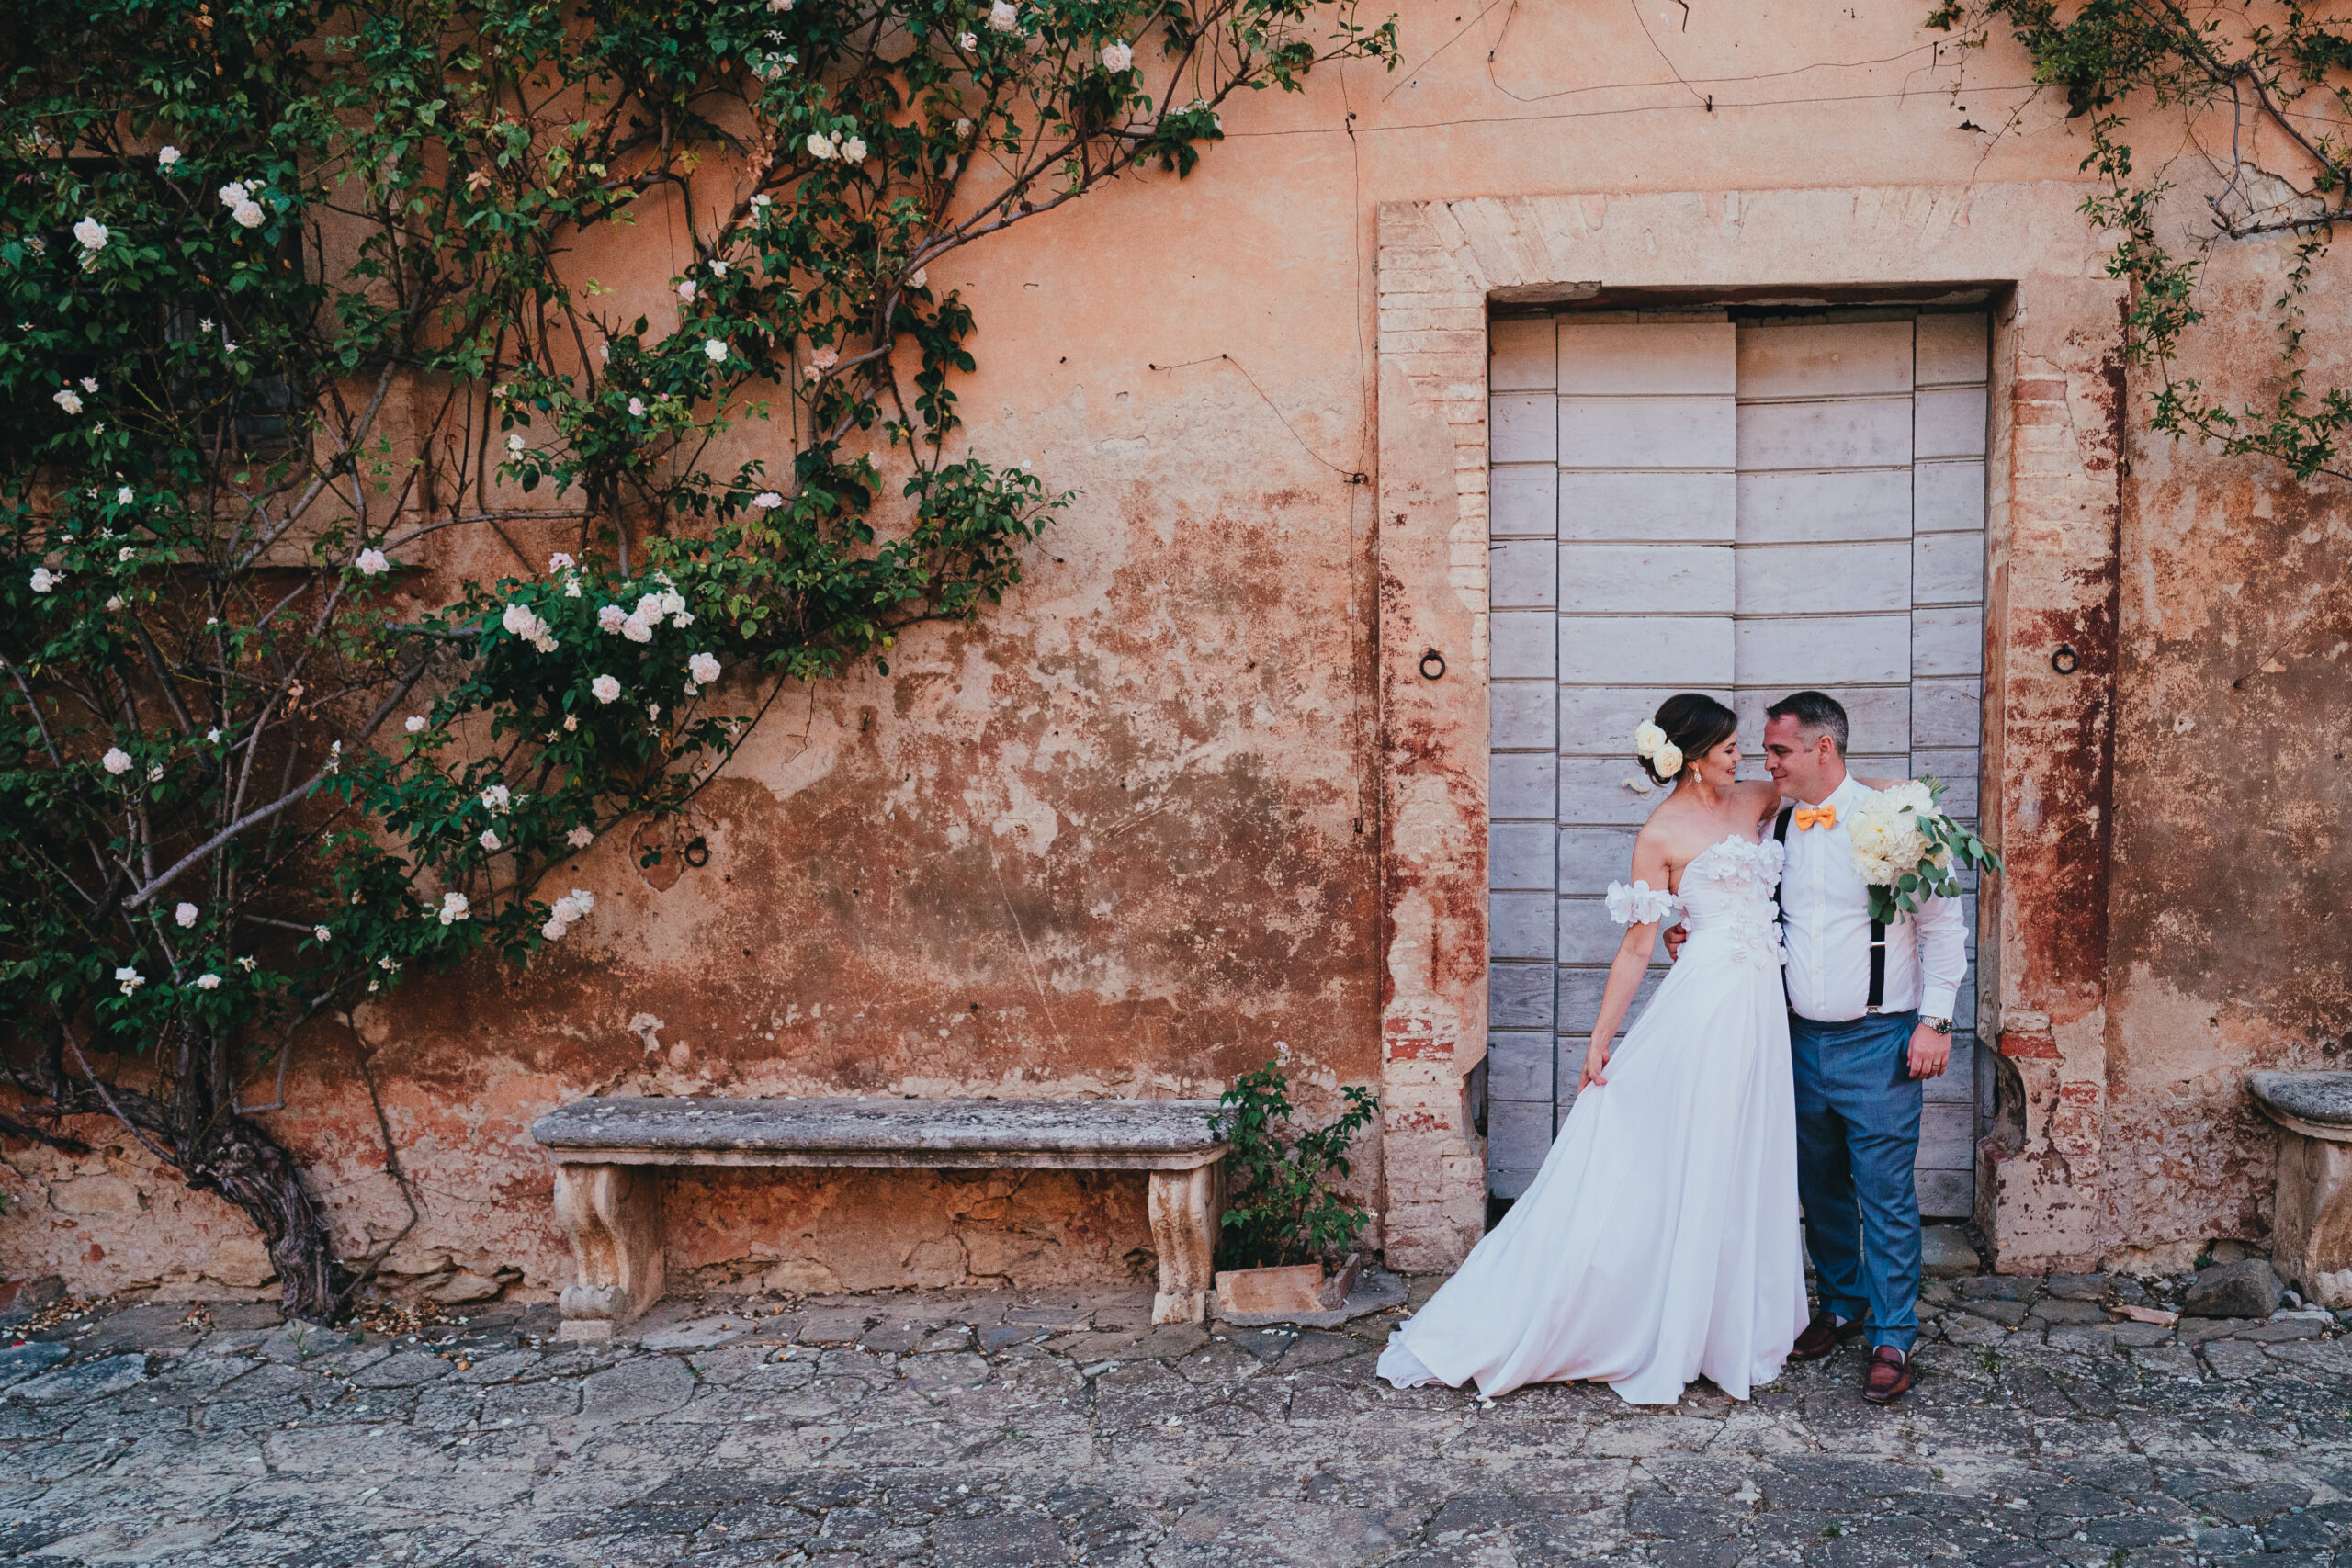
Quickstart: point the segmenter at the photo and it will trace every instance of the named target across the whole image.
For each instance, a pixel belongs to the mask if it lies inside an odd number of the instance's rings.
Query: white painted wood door
[[[1982,314],[1876,313],[1743,321],[1679,313],[1496,321],[1490,377],[1492,491],[1491,985],[1487,1104],[1490,1190],[1506,1198],[1523,1190],[1569,1105],[1618,932],[1600,906],[1605,885],[1626,875],[1634,833],[1657,800],[1630,756],[1631,730],[1673,691],[1705,690],[1734,705],[1759,777],[1762,708],[1804,685],[1832,691],[1849,710],[1856,772],[1943,778],[1959,814],[1974,818],[1979,771],[1987,322]],[[1947,1077],[1931,1085],[1918,1169],[1923,1207],[1933,1215],[1966,1214],[1973,1200],[1973,1048],[1964,1041]],[[1959,1028],[1973,1025],[1973,963]]]

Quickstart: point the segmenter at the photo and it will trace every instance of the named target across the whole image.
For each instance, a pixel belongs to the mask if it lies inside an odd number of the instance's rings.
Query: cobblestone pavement
[[[1860,1351],[1794,1371],[1744,1406],[1701,1384],[1674,1410],[1634,1411],[1595,1386],[1534,1387],[1492,1404],[1451,1390],[1386,1391],[1371,1370],[1394,1314],[1342,1331],[1148,1328],[1146,1294],[905,1293],[791,1303],[729,1298],[664,1303],[638,1342],[588,1351],[545,1345],[552,1309],[496,1306],[396,1339],[276,1325],[264,1308],[217,1307],[209,1330],[180,1325],[184,1306],[146,1305],[48,1331],[53,1340],[0,1352],[0,1556],[53,1564],[668,1564],[1150,1565],[1671,1563],[1916,1564],[2352,1565],[2352,1337],[2326,1314],[2156,1325],[2109,1323],[2113,1280],[1939,1281],[1915,1393],[1886,1412],[1859,1398]]]

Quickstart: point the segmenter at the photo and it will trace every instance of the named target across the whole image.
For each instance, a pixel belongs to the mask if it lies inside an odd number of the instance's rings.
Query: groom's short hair
[[[1820,691],[1805,690],[1790,694],[1766,709],[1768,720],[1794,716],[1802,731],[1811,734],[1826,732],[1832,737],[1841,759],[1847,754],[1849,729],[1848,716],[1842,705]]]

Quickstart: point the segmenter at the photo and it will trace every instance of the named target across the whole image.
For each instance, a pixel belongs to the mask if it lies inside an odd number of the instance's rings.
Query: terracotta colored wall
[[[547,964],[420,987],[306,1043],[278,1130],[302,1150],[354,1242],[402,1222],[356,1065],[364,1052],[425,1213],[397,1261],[547,1291],[568,1269],[528,1121],[586,1092],[1202,1095],[1278,1052],[1317,1090],[1379,1082],[1389,1118],[1363,1173],[1404,1261],[1442,1265],[1477,1234],[1479,1152],[1463,1089],[1484,1039],[1483,534],[1461,502],[1484,441],[1437,409],[1483,402],[1483,294],[1381,306],[1383,210],[1481,196],[1558,197],[1556,229],[1476,228],[1445,242],[1498,277],[1680,288],[2042,276],[2010,333],[2007,423],[2027,514],[2024,604],[1989,745],[2022,871],[1984,964],[2024,1055],[2004,1257],[2017,1266],[2262,1231],[2267,1137],[2235,1107],[2234,1073],[2259,1061],[2324,1061],[2352,1024],[2341,938],[2345,604],[2321,598],[2347,566],[2341,513],[2260,471],[2140,442],[2116,474],[2113,296],[2071,202],[2081,144],[2043,107],[1996,142],[1971,131],[2026,99],[2024,66],[2001,48],[1968,59],[1967,91],[1912,6],[1870,13],[1796,0],[1692,17],[1584,7],[1402,7],[1408,72],[1321,72],[1306,96],[1246,98],[1193,179],[1149,175],[932,268],[975,304],[980,372],[961,386],[974,448],[1083,493],[1034,556],[1029,584],[975,627],[916,632],[878,675],[786,695],[698,818],[712,861],[659,892],[608,842],[582,867],[599,909]],[[673,1266],[787,1283],[1126,1277],[1148,1240],[1139,1178],[892,1176],[699,1179],[681,1194]],[[260,1283],[234,1216],[145,1172],[105,1131],[87,1162],[9,1150],[0,1272],[64,1272],[79,1285]],[[655,312],[674,265],[655,214],[581,265]],[[2088,708],[2045,682],[2046,643],[2104,614],[2108,658]],[[1438,640],[1464,651],[1442,696],[1393,663]],[[1443,373],[1382,359],[1386,333],[1423,333]],[[2230,285],[2249,309],[2274,282],[2255,258]],[[485,541],[474,569],[510,570]]]

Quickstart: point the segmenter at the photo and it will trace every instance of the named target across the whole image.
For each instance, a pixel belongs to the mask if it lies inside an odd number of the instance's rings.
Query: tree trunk
[[[232,1111],[214,1121],[183,1169],[191,1189],[216,1190],[247,1215],[261,1233],[280,1280],[284,1311],[288,1316],[325,1324],[341,1315],[351,1276],[337,1261],[325,1216],[304,1186],[300,1170],[289,1153],[258,1125]]]

